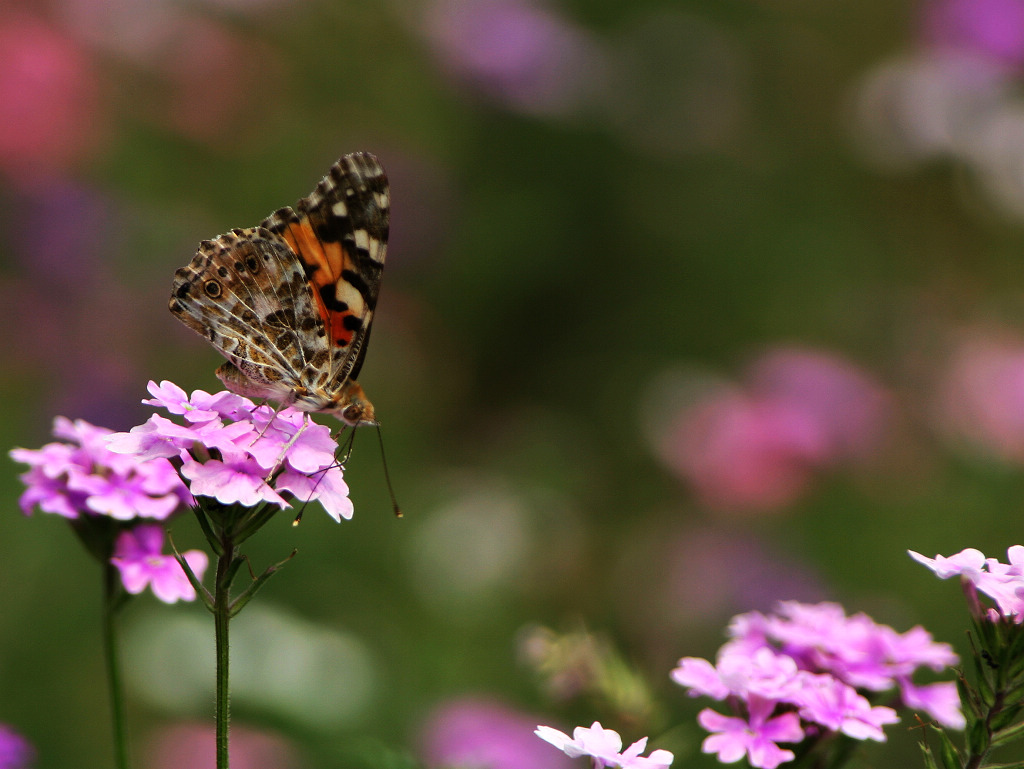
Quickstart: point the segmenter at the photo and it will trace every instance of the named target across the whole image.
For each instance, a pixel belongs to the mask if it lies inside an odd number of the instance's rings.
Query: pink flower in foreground
[[[185,425],[155,414],[144,424],[107,439],[112,451],[142,458],[176,458],[182,462],[181,474],[189,480],[192,495],[213,498],[224,505],[237,504],[250,507],[265,503],[288,508],[284,493],[302,502],[317,500],[335,521],[352,518],[353,510],[341,468],[334,458],[338,448],[328,429],[294,409],[273,410],[232,393],[224,392],[212,395],[198,389],[189,396],[176,385],[167,381],[157,384],[151,381],[148,388],[153,398],[144,401],[180,417]]]
[[[618,733],[613,730],[603,728],[600,723],[595,721],[591,727],[575,727],[572,738],[560,731],[547,726],[538,726],[535,731],[536,735],[558,748],[571,758],[586,756],[592,757],[596,769],[611,767],[622,769],[664,769],[672,764],[673,754],[665,750],[655,750],[647,758],[640,755],[646,747],[647,741],[646,737],[630,745],[626,750],[621,752],[622,740]]]
[[[158,525],[140,525],[119,535],[111,561],[119,570],[123,584],[127,592],[133,594],[141,593],[148,585],[156,597],[165,603],[173,603],[179,600],[191,601],[195,599],[195,591],[178,562],[173,556],[161,554],[164,536],[162,527]],[[201,580],[208,564],[208,556],[203,551],[191,550],[184,553],[183,557],[197,578]]]
[[[925,685],[916,685],[909,681],[901,680],[900,687],[902,700],[908,708],[921,710],[932,715],[938,723],[957,729],[963,729],[967,721],[961,709],[960,695],[954,682],[941,682]]]
[[[962,729],[965,721],[955,698],[955,684],[914,685],[910,677],[920,666],[940,670],[957,661],[948,645],[935,643],[926,631],[915,627],[903,635],[860,614],[848,617],[837,603],[810,605],[782,601],[772,615],[752,612],[735,617],[729,627],[730,640],[719,651],[714,664],[700,658],[683,658],[670,676],[693,696],[709,696],[734,708],[735,718],[704,710],[701,724],[716,734],[705,743],[705,752],[716,752],[726,763],[748,755],[753,766],[773,767],[794,757],[773,743],[801,741],[803,724],[815,735],[827,730],[857,739],[886,740],[882,727],[899,721],[894,709],[872,705],[860,690],[871,692],[899,687],[908,706],[922,709],[945,726]]]
[[[164,457],[143,458],[116,453],[110,450],[107,442],[112,431],[78,420],[74,422],[58,416],[54,422],[53,434],[65,442],[47,444],[39,450],[16,448],[9,453],[14,460],[29,465],[29,471],[20,477],[27,487],[20,499],[21,508],[28,515],[35,508],[71,519],[87,516],[105,516],[121,521],[143,518],[165,520],[185,504],[192,503],[192,498],[171,464]]]
[[[1019,622],[1024,621],[1024,546],[1016,545],[1007,549],[1008,563],[1004,564],[993,558],[985,558],[980,551],[970,548],[948,557],[937,555],[933,560],[913,551],[908,551],[911,557],[929,568],[942,579],[958,575],[975,589],[987,595],[995,601],[1001,615]]]
[[[774,769],[782,763],[792,760],[795,756],[793,751],[778,747],[778,742],[793,743],[801,741],[804,736],[799,717],[793,712],[784,713],[776,717],[770,717],[775,705],[772,701],[756,701],[751,704],[750,720],[725,716],[711,709],[705,709],[698,714],[698,723],[711,733],[702,743],[702,753],[717,753],[720,762],[733,763],[747,756],[751,766],[761,769]]]
[[[881,742],[887,741],[882,726],[899,722],[899,717],[892,708],[882,706],[872,707],[866,698],[858,693],[854,688],[827,674],[806,674],[802,677],[800,690],[794,697],[795,704],[799,705],[801,717],[808,722],[818,724],[834,732],[840,732],[859,740],[869,739]]]

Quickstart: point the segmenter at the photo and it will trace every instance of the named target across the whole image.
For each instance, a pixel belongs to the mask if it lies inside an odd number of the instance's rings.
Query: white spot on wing
[[[336,216],[343,217],[348,217],[347,207],[344,201],[337,201],[332,207],[332,211]]]
[[[367,231],[364,229],[359,229],[354,231],[354,237],[357,248],[369,251],[370,241]]]
[[[339,301],[344,302],[348,305],[350,311],[356,315],[361,317],[365,311],[365,304],[361,294],[354,286],[342,280],[335,287],[335,296]]]

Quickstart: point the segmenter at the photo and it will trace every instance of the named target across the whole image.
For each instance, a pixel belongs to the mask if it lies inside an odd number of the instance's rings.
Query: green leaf
[[[236,556],[228,566],[224,573],[223,579],[223,584],[218,586],[229,589],[240,567],[247,562],[246,556]]]
[[[967,682],[963,674],[962,670],[958,670],[957,676],[955,680],[961,702],[964,706],[965,714],[969,726],[977,720],[984,717],[984,711],[978,693]]]
[[[918,746],[921,748],[925,769],[939,769],[932,752],[930,748],[923,740]]]
[[[1024,761],[1017,762],[993,764],[989,763],[984,764],[984,769],[1024,769]]]
[[[990,727],[993,732],[997,732],[1002,729],[1008,727],[1016,721],[1020,715],[1022,708],[1021,704],[1004,706],[1000,711],[994,714],[990,721]]]
[[[229,608],[229,617],[235,617],[268,579],[285,565],[297,554],[297,550],[293,550],[289,556],[281,561],[270,566],[245,589],[231,604]]]
[[[990,737],[987,725],[984,720],[978,720],[968,728],[966,738],[968,749],[971,755],[980,756],[985,754],[990,747]]]
[[[1024,722],[1021,722],[999,730],[994,733],[991,738],[991,743],[992,747],[996,747],[1004,745],[1017,740],[1024,736]]]
[[[1005,693],[1003,701],[1007,705],[1014,705],[1020,703],[1024,698],[1024,685],[1017,685]]]
[[[953,743],[945,731],[932,725],[931,730],[937,735],[939,742],[940,756],[942,760],[944,769],[962,769],[963,763],[960,752]]]
[[[1007,680],[1012,682],[1016,687],[1021,685],[1021,678],[1024,673],[1024,646],[1015,640],[1014,644],[1005,651],[1004,657],[1006,661],[1006,669],[1005,673]]]
[[[995,693],[992,680],[993,672],[982,660],[978,659],[975,665],[981,669],[976,683],[978,700],[984,709],[988,709],[995,701]]]
[[[985,649],[990,651],[990,653],[1002,647],[998,625],[987,620],[982,620],[973,622],[973,626],[981,649]]]
[[[223,553],[223,546],[220,540],[214,533],[212,529],[205,509],[200,503],[192,509],[200,528],[210,545],[215,557],[220,557]],[[196,502],[207,498],[199,497]]]

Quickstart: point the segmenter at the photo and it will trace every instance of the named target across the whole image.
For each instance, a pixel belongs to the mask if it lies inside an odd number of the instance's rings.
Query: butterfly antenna
[[[345,430],[350,429],[351,431],[346,437],[343,449],[339,448],[342,453],[340,458],[336,458],[336,463],[341,466],[344,466],[348,461],[352,454],[354,446],[354,440],[356,432],[355,428],[350,428],[346,426],[339,435],[339,439],[341,438],[341,434],[344,434]]]
[[[393,506],[394,515],[398,518],[403,518],[403,513],[398,504],[396,498],[391,481],[388,469],[380,424],[376,422],[377,433],[381,452],[384,475],[389,493]]]

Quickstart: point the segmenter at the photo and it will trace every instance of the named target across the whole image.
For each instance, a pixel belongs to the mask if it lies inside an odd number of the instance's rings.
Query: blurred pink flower
[[[199,724],[178,724],[162,730],[152,738],[145,753],[146,758],[142,765],[147,769],[215,769],[215,735],[213,727]],[[302,765],[294,747],[279,736],[236,724],[231,728],[230,763],[232,769],[297,769]]]
[[[738,511],[758,511],[781,507],[794,501],[804,492],[810,481],[813,467],[826,459],[826,444],[818,426],[807,413],[786,405],[751,397],[739,391],[726,390],[714,394],[679,415],[662,448],[670,467],[690,483],[704,504],[714,508]]]
[[[8,202],[10,214],[4,230],[12,251],[30,280],[46,282],[52,305],[69,304],[81,294],[90,291],[123,233],[122,213],[100,189],[69,179],[59,179],[25,190]],[[46,307],[47,313],[58,311],[56,307]]]
[[[427,767],[471,766],[475,769],[520,769],[525,766],[534,769],[570,769],[575,765],[567,756],[553,752],[533,735],[538,717],[514,709],[490,699],[466,697],[445,703],[429,716],[422,730],[421,755]]]
[[[90,58],[79,46],[42,20],[29,14],[5,12],[0,14],[0,118],[0,170],[17,182],[28,185],[62,171],[89,155],[96,148],[99,137],[99,81]]]
[[[0,769],[27,769],[33,761],[36,751],[28,740],[5,724],[0,723]]]
[[[529,0],[433,0],[424,28],[442,65],[457,78],[511,107],[535,114],[558,115],[570,112],[582,102],[598,76],[602,57],[595,42],[581,29],[574,27],[569,20]]]
[[[881,444],[886,423],[891,413],[890,397],[883,388],[850,362],[832,354],[801,348],[780,348],[767,353],[755,361],[747,374],[751,390],[775,403],[784,404],[810,415],[820,432],[828,459],[865,458]]]
[[[1024,66],[1024,0],[935,0],[923,4],[924,14],[922,21],[923,35],[926,41],[940,48],[978,55],[1015,67]]]
[[[890,408],[886,392],[851,364],[835,356],[807,350],[779,348],[754,361],[744,386],[717,386],[680,411],[660,437],[659,450],[665,463],[692,486],[705,505],[716,509],[737,512],[758,512],[780,508],[793,502],[805,492],[816,472],[845,460],[867,458],[879,447]]]
[[[955,349],[940,380],[936,402],[936,418],[941,428],[956,438],[963,439],[1007,461],[1024,463],[1024,341],[1006,335],[1002,337],[993,334],[975,333]]]

